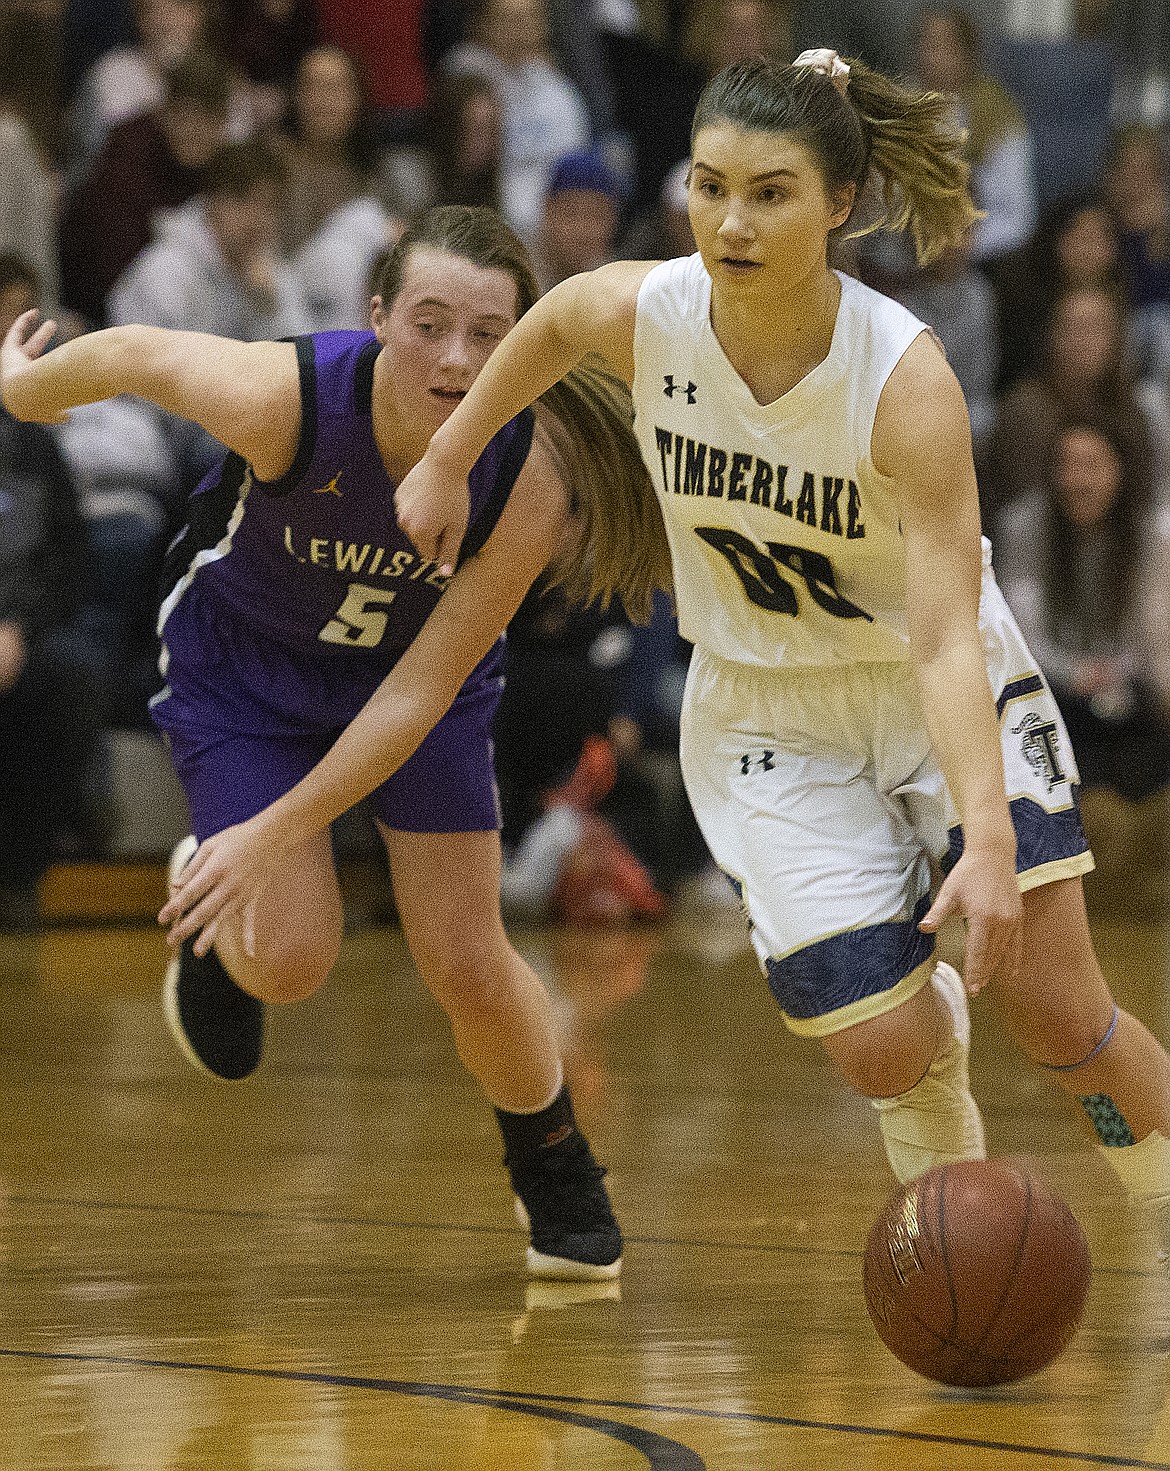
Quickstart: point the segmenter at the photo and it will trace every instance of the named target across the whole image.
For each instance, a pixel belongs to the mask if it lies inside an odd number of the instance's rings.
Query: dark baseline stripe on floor
[[[645,1429],[561,1405],[589,1404],[559,1396],[555,1403],[543,1403],[540,1396],[514,1395],[481,1388],[344,1375],[119,1356],[0,1348],[0,1357],[90,1364],[114,1367],[197,1372],[406,1395],[531,1416],[591,1431],[626,1445],[645,1456],[651,1471],[706,1471],[705,1460],[687,1446]]]
[[[688,1447],[639,1428],[584,1413],[594,1409],[701,1418],[731,1423],[747,1423],[941,1446],[1041,1457],[1064,1464],[1131,1468],[1135,1471],[1170,1471],[1170,1463],[1020,1443],[758,1413],[567,1396],[321,1373],[106,1355],[0,1348],[0,1357],[52,1362],[69,1362],[120,1367],[200,1372],[411,1395],[486,1408],[509,1409],[594,1430],[631,1446],[646,1456],[653,1471],[707,1471],[704,1460]]]
[[[230,1220],[251,1220],[275,1223],[327,1225],[391,1230],[524,1237],[520,1227],[343,1215],[288,1213],[272,1210],[196,1206],[127,1201],[109,1201],[17,1193],[3,1197],[6,1205],[57,1206],[104,1211],[121,1211]],[[626,1245],[633,1245],[832,1258],[861,1261],[863,1248],[835,1248],[782,1243],[731,1241],[689,1237],[624,1235]],[[1165,1280],[1165,1271],[1155,1264],[1149,1269],[1094,1266],[1094,1273],[1101,1276]]]

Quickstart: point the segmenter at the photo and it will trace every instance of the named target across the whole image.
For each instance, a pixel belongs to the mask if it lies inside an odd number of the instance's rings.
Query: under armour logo
[[[672,399],[675,393],[685,393],[687,403],[693,405],[696,401],[697,384],[688,380],[687,385],[675,385],[673,374],[666,374],[664,378],[664,396]]]

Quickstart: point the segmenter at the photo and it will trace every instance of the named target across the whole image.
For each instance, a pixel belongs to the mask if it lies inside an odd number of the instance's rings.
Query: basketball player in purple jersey
[[[501,632],[533,580],[561,551],[573,554],[577,592],[621,595],[636,610],[667,574],[668,558],[652,491],[629,434],[630,403],[611,378],[590,371],[536,412],[518,415],[495,436],[472,472],[472,527],[451,586],[396,527],[392,492],[537,292],[523,248],[493,211],[454,207],[435,210],[401,240],[379,278],[369,332],[327,332],[289,342],[244,344],[201,334],[129,326],[92,334],[44,355],[53,327],[28,314],[11,330],[0,359],[0,397],[17,417],[52,422],[72,406],[129,391],[200,424],[229,448],[225,460],[193,493],[188,523],[170,550],[160,623],[166,684],[153,706],[189,800],[194,831],[171,859],[174,890],[222,850],[252,854],[244,876],[262,871],[250,899],[178,945],[164,988],[168,1021],[189,1060],[222,1078],[243,1078],[260,1063],[265,1003],[304,999],[326,980],[340,952],[342,911],[327,822],[320,806],[282,823],[282,800],[352,752],[384,682],[391,691],[398,761],[375,750],[365,765],[376,774],[344,806],[367,792],[385,845],[404,934],[424,981],[449,1016],[459,1054],[497,1111],[513,1186],[531,1224],[530,1272],[584,1280],[618,1275],[622,1243],[597,1163],[574,1121],[544,986],[506,940],[499,909],[499,822],[489,732],[501,689]],[[626,520],[633,505],[643,532],[631,537]]]

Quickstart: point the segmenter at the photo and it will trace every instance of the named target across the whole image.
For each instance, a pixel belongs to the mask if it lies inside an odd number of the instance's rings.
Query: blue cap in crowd
[[[568,191],[587,191],[604,194],[620,204],[623,191],[617,175],[598,151],[590,149],[568,152],[558,160],[552,172],[547,191],[549,196]]]

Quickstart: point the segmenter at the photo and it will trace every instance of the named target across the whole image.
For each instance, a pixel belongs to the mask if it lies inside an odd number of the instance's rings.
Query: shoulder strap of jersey
[[[470,526],[460,551],[457,566],[482,549],[498,521],[531,450],[536,416],[531,408],[527,408],[512,421],[513,433],[503,453],[493,486],[482,508]]]
[[[296,351],[301,404],[300,435],[293,461],[286,473],[274,481],[263,481],[255,476],[255,484],[265,494],[273,497],[286,495],[300,482],[312,461],[316,449],[318,396],[317,367],[314,337],[310,334],[279,340],[293,343]]]

